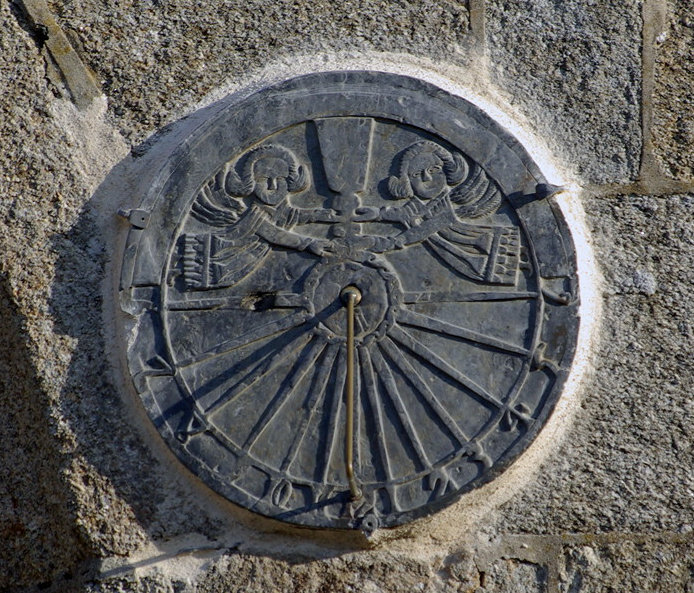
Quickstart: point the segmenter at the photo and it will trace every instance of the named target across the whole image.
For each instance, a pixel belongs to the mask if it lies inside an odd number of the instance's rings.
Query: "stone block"
[[[692,82],[694,78],[694,17],[689,0],[668,0],[667,26],[656,38],[655,53],[655,84],[653,102],[653,148],[655,156],[665,174],[677,180],[694,180],[694,95],[692,91]]]
[[[309,56],[321,51],[379,51],[402,52],[435,58],[459,59],[462,54],[456,48],[466,40],[469,24],[468,3],[449,0],[426,4],[416,1],[349,0],[337,3],[324,0],[312,2],[264,2],[260,0],[226,2],[223,8],[209,3],[177,0],[165,3],[153,2],[135,11],[130,3],[114,2],[107,5],[70,1],[57,4],[58,19],[64,28],[72,31],[84,58],[102,80],[112,111],[122,132],[135,143],[170,121],[172,111],[182,112],[211,90],[231,80],[240,83],[244,74],[285,56]],[[316,70],[322,66],[316,59]]]
[[[651,593],[670,593],[676,591],[691,592],[694,588],[691,558],[694,550],[691,541],[656,540],[634,541],[627,540],[611,543],[595,543],[584,545],[566,546],[560,568],[559,592],[564,593],[600,593],[608,591],[647,591]]]
[[[198,578],[180,578],[165,569],[144,570],[138,573],[92,580],[81,585],[81,590],[90,593],[119,593],[123,591],[142,593],[158,591],[169,593],[191,593],[196,590],[211,593],[265,593],[269,591],[281,593],[345,593],[349,592],[378,593],[384,592],[395,593],[466,593],[476,591],[480,583],[480,576],[470,556],[457,554],[442,561],[428,557],[418,558],[416,553],[396,554],[371,551],[347,554],[331,558],[310,559],[298,553],[288,558],[285,550],[284,559],[236,553],[229,553],[208,564]],[[500,592],[519,593],[520,589],[494,589]]]
[[[48,409],[48,399],[34,361],[29,334],[34,320],[27,317],[32,311],[18,303],[16,287],[29,279],[30,284],[41,284],[26,271],[29,262],[41,267],[40,256],[30,250],[22,250],[19,246],[26,236],[37,238],[44,234],[35,232],[42,208],[51,208],[53,194],[51,156],[38,154],[40,142],[51,136],[51,130],[37,130],[36,122],[44,111],[47,94],[42,89],[43,62],[32,40],[26,36],[22,28],[26,23],[13,14],[10,4],[0,6],[0,48],[3,58],[0,75],[11,84],[3,84],[3,98],[0,102],[0,136],[4,139],[0,159],[0,335],[0,556],[0,591],[12,586],[19,588],[69,575],[86,552],[86,546],[77,527],[74,505],[63,472],[67,462],[57,424]],[[33,193],[36,200],[32,205],[28,187],[40,188]]]
[[[547,593],[547,569],[539,564],[513,559],[500,559],[488,568],[480,580],[480,586],[474,593],[481,593],[485,591],[492,591],[500,593]]]
[[[563,444],[539,472],[536,483],[506,506],[500,525],[501,530],[543,533],[592,532],[690,532],[694,523],[694,511],[691,504],[694,481],[691,471],[694,455],[689,426],[694,409],[691,398],[693,333],[694,304],[689,294],[694,281],[693,216],[691,196],[674,196],[664,199],[632,196],[611,199],[593,199],[586,203],[597,251],[605,275],[603,340],[595,358],[595,375],[585,391],[581,406]]]
[[[59,441],[55,436],[51,420],[46,412],[47,402],[31,363],[30,356],[23,338],[23,317],[18,312],[7,289],[5,278],[0,278],[0,327],[3,337],[0,347],[0,407],[2,411],[2,436],[0,442],[0,558],[0,588],[46,582],[69,575],[87,552],[84,540],[80,537],[68,486],[62,478],[61,471],[67,459],[61,454]]]
[[[521,2],[511,0],[487,3],[487,37],[491,76],[507,94],[509,102],[518,108],[536,128],[537,133],[557,156],[586,182],[601,183],[627,182],[637,177],[641,147],[640,100],[641,70],[641,2],[600,2],[536,0]]]

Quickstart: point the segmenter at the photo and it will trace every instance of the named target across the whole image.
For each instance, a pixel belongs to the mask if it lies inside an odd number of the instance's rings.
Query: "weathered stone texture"
[[[280,593],[410,593],[414,592],[431,593],[546,593],[546,570],[541,566],[526,562],[502,559],[481,571],[470,553],[456,553],[444,558],[436,557],[418,558],[416,554],[397,554],[372,551],[326,559],[314,560],[298,557],[292,561],[239,554],[226,555],[208,566],[206,575],[194,584],[175,578],[167,578],[164,574],[138,577],[128,576],[89,582],[83,586],[85,593],[119,593],[128,591],[186,593],[197,591],[209,593],[265,593],[269,591]]]
[[[40,140],[50,138],[58,144],[56,129],[37,131],[37,123],[45,117],[50,94],[45,92],[42,79],[43,63],[33,42],[22,30],[6,3],[0,6],[0,30],[13,33],[0,36],[0,78],[13,84],[3,86],[3,98],[0,102],[0,135],[3,139],[3,148],[0,152],[0,334],[0,560],[0,587],[49,581],[71,571],[86,551],[75,527],[75,508],[63,474],[67,461],[55,419],[51,418],[48,403],[33,356],[37,350],[32,338],[41,306],[30,302],[30,293],[48,288],[48,281],[39,270],[44,256],[30,244],[46,240],[41,221],[61,218],[62,205],[56,196],[69,182],[69,172],[59,180],[60,155],[42,153]],[[18,305],[17,293],[25,290],[27,299]]]
[[[591,593],[641,591],[652,593],[668,593],[679,592],[688,593],[694,589],[694,574],[691,560],[693,551],[692,543],[687,541],[627,541],[616,543],[567,546],[564,552],[560,573],[560,593]]]
[[[125,554],[141,543],[145,535],[137,520],[141,520],[153,534],[172,531],[167,509],[152,511],[158,501],[156,492],[163,492],[144,445],[133,437],[133,430],[125,424],[123,402],[108,380],[109,357],[103,342],[100,281],[104,273],[105,254],[103,239],[90,213],[81,213],[100,179],[99,169],[108,168],[124,151],[97,113],[83,114],[50,90],[39,42],[28,35],[29,25],[13,5],[0,5],[0,75],[5,82],[0,103],[0,137],[4,138],[0,161],[0,249],[2,344],[0,351],[1,446],[0,465],[0,588],[59,579],[87,554]],[[137,501],[122,501],[137,490]]]
[[[63,26],[78,40],[86,61],[103,81],[103,86],[120,131],[135,144],[172,119],[172,111],[179,113],[211,90],[231,79],[238,81],[251,68],[286,55],[300,55],[322,50],[368,50],[405,52],[423,56],[461,58],[455,48],[464,41],[468,28],[467,2],[449,0],[425,4],[416,0],[394,1],[295,2],[231,1],[222,4],[181,0],[141,5],[125,0],[113,0],[97,4],[72,1],[54,3],[53,8]]]
[[[595,378],[585,391],[581,408],[565,441],[538,476],[537,482],[507,506],[499,526],[503,532],[518,530],[535,533],[691,531],[694,525],[694,510],[692,506],[694,450],[689,435],[694,409],[690,391],[694,378],[692,363],[694,305],[689,291],[694,281],[694,200],[690,195],[661,198],[626,196],[613,199],[594,199],[586,202],[600,263],[607,282],[601,347],[597,354]]]
[[[50,581],[70,574],[87,551],[76,530],[75,509],[61,470],[66,461],[61,452],[47,413],[47,405],[24,342],[23,318],[17,311],[7,290],[6,278],[2,277],[0,287],[0,330],[3,336],[0,346],[0,406],[3,423],[0,445],[0,572],[0,587]]]
[[[669,0],[668,27],[657,38],[656,45],[655,85],[653,103],[653,136],[654,152],[665,173],[674,178],[694,180],[694,14],[691,3],[687,0]]]
[[[637,177],[641,149],[640,98],[641,68],[640,55],[641,3],[634,0],[627,2],[602,2],[534,0],[528,2],[488,2],[487,7],[487,40],[491,63],[491,77],[506,91],[509,101],[532,120],[537,132],[548,144],[554,153],[586,181],[598,183],[628,181]]]
[[[484,591],[523,593],[547,593],[547,569],[539,564],[514,559],[501,559],[491,566],[489,570],[481,575],[480,586],[474,593],[480,593]]]

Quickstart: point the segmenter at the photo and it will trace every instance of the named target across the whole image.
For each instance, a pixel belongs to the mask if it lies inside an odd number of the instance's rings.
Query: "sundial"
[[[126,213],[131,223],[122,268],[120,291],[127,364],[133,385],[159,432],[181,461],[215,491],[235,503],[268,517],[305,526],[364,530],[396,526],[437,511],[500,474],[527,448],[553,410],[572,362],[578,330],[578,291],[574,248],[568,228],[544,176],[518,141],[477,107],[426,82],[398,75],[373,72],[330,72],[299,77],[220,106],[173,153],[136,207]]]

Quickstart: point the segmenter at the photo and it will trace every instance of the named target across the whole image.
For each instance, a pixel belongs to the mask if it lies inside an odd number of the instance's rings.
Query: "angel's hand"
[[[305,249],[310,252],[318,256],[322,256],[331,251],[331,242],[326,240],[318,239],[312,239],[307,245]]]
[[[371,237],[372,241],[372,244],[369,249],[374,253],[382,253],[386,252],[391,251],[396,248],[396,243],[394,239],[390,237],[382,237]]]
[[[375,207],[360,207],[355,210],[355,215],[351,219],[352,222],[368,222],[380,220],[380,209]]]

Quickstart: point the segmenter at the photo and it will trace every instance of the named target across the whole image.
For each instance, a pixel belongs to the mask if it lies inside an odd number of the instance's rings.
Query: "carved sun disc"
[[[385,270],[354,262],[332,262],[327,258],[324,265],[316,266],[306,283],[308,288],[315,286],[310,298],[317,312],[316,317],[320,319],[319,327],[324,327],[332,335],[344,338],[346,323],[345,310],[343,306],[342,293],[345,288],[352,287],[356,288],[359,294],[358,310],[356,318],[356,336],[358,340],[385,331],[383,325],[392,313],[399,294],[397,287],[397,276]]]

